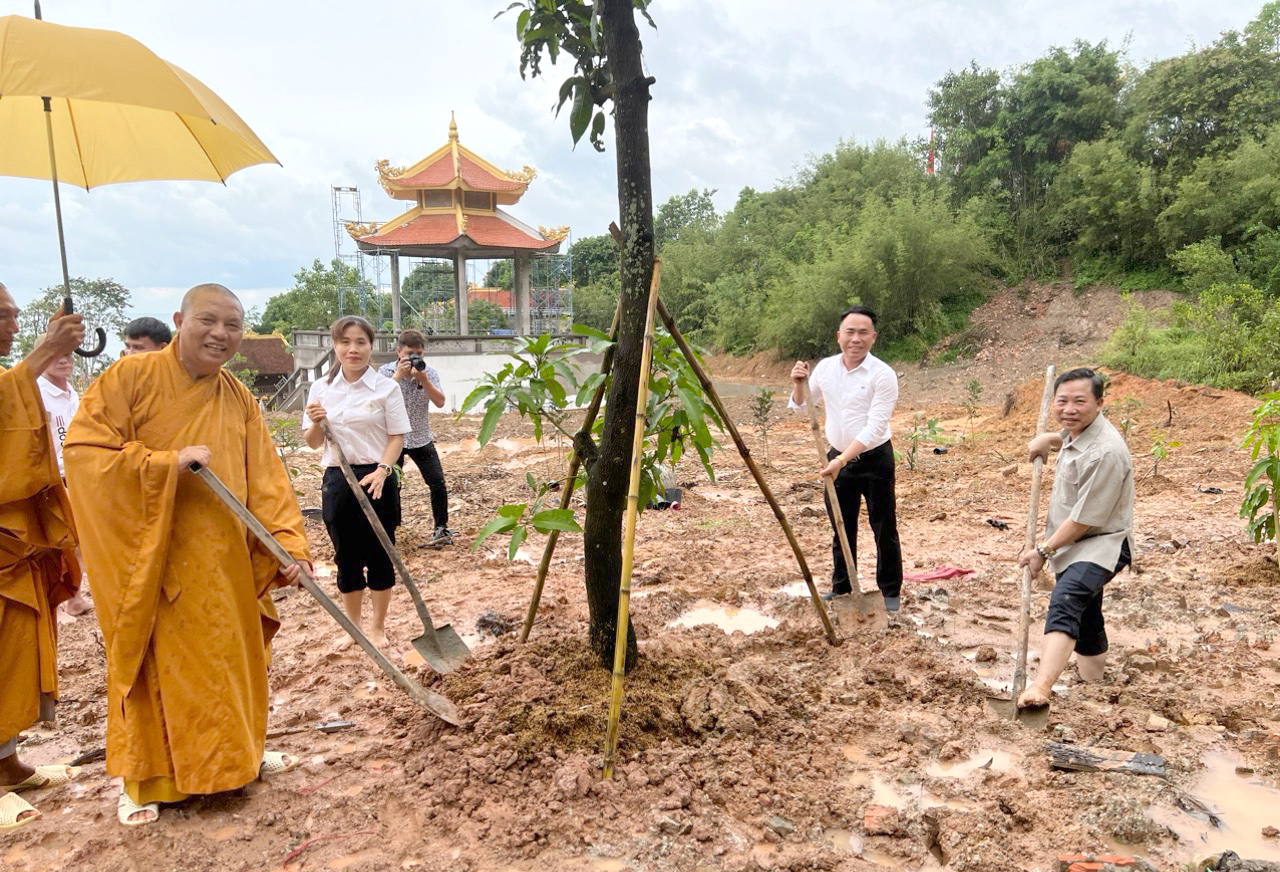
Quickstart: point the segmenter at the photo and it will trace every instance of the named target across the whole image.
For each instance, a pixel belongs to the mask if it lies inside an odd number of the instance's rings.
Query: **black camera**
[[[413,369],[421,372],[425,370],[427,365],[421,354],[415,352],[409,354],[407,359],[411,365]]]

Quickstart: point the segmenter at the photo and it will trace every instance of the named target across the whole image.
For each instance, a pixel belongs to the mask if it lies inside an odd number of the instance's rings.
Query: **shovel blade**
[[[987,697],[987,704],[993,712],[1004,718],[1013,720],[1028,728],[1036,730],[1043,730],[1048,727],[1050,711],[1048,706],[1032,708],[1017,708],[1013,700],[1000,697]]]
[[[470,656],[470,650],[451,625],[443,625],[434,629],[434,633],[428,632],[412,640],[412,646],[432,669],[441,674],[448,674],[459,668]]]

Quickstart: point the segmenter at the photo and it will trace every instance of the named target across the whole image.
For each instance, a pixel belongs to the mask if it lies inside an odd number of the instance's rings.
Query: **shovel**
[[[838,539],[856,600],[860,620],[874,620],[878,623],[887,624],[887,617],[879,588],[869,590],[862,589],[859,576],[845,528],[842,513],[834,486],[834,478],[823,475],[823,480]],[[807,381],[801,383],[803,402],[808,406],[812,433],[822,463],[826,465],[828,450],[826,440],[821,430],[816,407],[811,398]]]
[[[994,710],[1015,720],[1037,728],[1048,723],[1048,708],[1018,709],[1016,701],[1025,689],[1029,641],[1029,623],[1033,576],[1029,567],[1024,567],[1021,576],[1021,596],[1016,641],[1018,645],[1010,699],[989,698],[988,702]],[[1038,518],[1044,458],[1037,457],[1033,462],[1032,481],[1024,551],[1035,547],[1038,528]],[[1047,425],[1056,368],[1051,364],[1046,369],[1041,404],[1037,426],[1037,436],[1044,433]]]
[[[301,586],[308,591],[396,684],[411,698],[421,706],[449,724],[456,726],[461,722],[454,703],[446,698],[422,687],[407,677],[377,648],[336,604],[319,588],[307,570],[285,551],[260,521],[235,497],[212,471],[197,462],[192,462],[189,467],[239,519],[269,552],[283,565],[299,565]]]
[[[347,482],[376,536],[395,567],[400,581],[408,589],[424,629],[423,634],[412,640],[412,645],[430,667],[440,674],[447,674],[459,668],[471,655],[469,649],[451,625],[434,626],[427,608],[416,585],[391,541],[333,434],[327,420],[320,421],[320,427],[336,458]]]

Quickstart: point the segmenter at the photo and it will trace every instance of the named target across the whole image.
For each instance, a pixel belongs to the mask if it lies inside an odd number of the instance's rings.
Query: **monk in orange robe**
[[[136,825],[158,820],[158,804],[233,789],[297,763],[287,755],[264,751],[268,698],[269,643],[279,624],[269,592],[298,578],[298,566],[281,567],[188,467],[193,460],[209,467],[270,531],[292,557],[309,564],[309,551],[297,502],[257,403],[247,389],[223,367],[241,344],[244,315],[239,299],[223,286],[207,284],[189,290],[175,316],[175,340],[162,351],[124,357],[106,370],[85,392],[64,440],[64,464],[84,557],[90,571],[106,652],[108,708],[106,770],[125,780],[117,814],[121,824]]]
[[[28,356],[10,370],[0,369],[0,500],[0,833],[24,825],[39,817],[35,807],[12,791],[64,784],[74,773],[66,766],[29,766],[17,758],[17,735],[38,720],[51,720],[57,691],[55,614],[58,604],[71,598],[79,587],[80,571],[75,558],[75,537],[65,491],[59,473],[36,378],[55,359],[78,347],[84,335],[81,315],[63,316],[60,311],[50,322],[45,337]],[[0,357],[10,353],[17,330],[18,307],[5,287],[0,283]]]

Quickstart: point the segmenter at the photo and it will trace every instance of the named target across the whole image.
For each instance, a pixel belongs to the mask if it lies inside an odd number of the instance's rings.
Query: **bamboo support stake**
[[[627,503],[624,519],[622,560],[611,693],[604,765],[604,779],[611,779],[617,746],[629,623],[629,606],[630,584],[633,565],[635,532],[639,508],[639,491],[649,392],[649,376],[653,350],[655,312],[661,273],[661,260],[655,257],[648,300],[637,396]]]
[[[839,646],[842,642],[836,635],[799,544],[791,526],[763,476],[706,372],[698,361],[696,356],[678,329],[660,298],[657,303],[657,312],[667,330],[680,349],[699,381],[706,395],[728,431],[745,463],[778,521],[792,549],[801,573],[808,587],[813,605],[817,611],[829,643],[833,646]]]
[[[553,529],[548,536],[536,576],[535,586],[519,638],[520,643],[526,642],[535,620],[549,566],[561,531]],[[567,508],[574,492],[581,459],[575,444],[572,449],[569,467],[560,502],[562,508]],[[607,386],[607,378],[597,386],[580,428],[579,433],[589,435],[603,400]],[[601,364],[600,374],[607,376],[611,370],[616,343],[622,300],[620,295],[609,333],[614,343],[605,351]]]
[[[1016,702],[1025,688],[1029,641],[1029,630],[1032,578],[1030,567],[1024,567],[1021,576],[1021,599],[1016,641],[1018,646],[1012,685],[1011,711],[1013,719],[1017,719],[1019,710]],[[1044,458],[1038,457],[1033,462],[1033,472],[1024,550],[1034,548],[1036,544],[1042,475]],[[1055,379],[1055,367],[1051,364],[1046,368],[1041,404],[1037,426],[1037,436],[1044,434],[1048,421],[1049,409],[1053,394],[1053,383]]]

